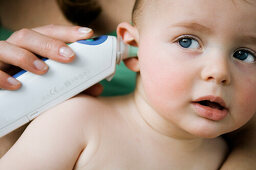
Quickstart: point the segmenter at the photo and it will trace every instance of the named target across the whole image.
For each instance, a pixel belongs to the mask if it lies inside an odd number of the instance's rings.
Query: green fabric
[[[136,74],[137,73],[133,72],[126,67],[122,61],[119,66],[118,64],[116,67],[116,72],[113,79],[109,82],[106,80],[101,81],[100,83],[104,86],[104,90],[103,91],[102,96],[112,96],[123,95],[128,94],[134,91],[136,82]]]
[[[13,32],[0,26],[0,40],[6,40],[12,33]]]
[[[116,67],[116,72],[112,80],[109,82],[106,80],[101,81],[100,83],[104,86],[104,90],[103,91],[102,96],[112,96],[123,95],[128,94],[134,91],[136,83],[136,73],[128,69],[122,61],[119,66],[118,64]],[[129,55],[137,53],[137,49],[131,48],[130,47]],[[110,35],[117,36],[115,31],[110,33],[108,34]]]
[[[102,96],[110,96],[123,95],[128,94],[134,91],[136,82],[136,73],[128,69],[122,61],[119,66],[118,64],[116,67],[116,72],[113,78],[110,82],[106,80],[101,81],[100,83],[104,86],[104,90],[103,91]],[[12,33],[13,32],[2,27],[0,27],[0,40],[6,40]],[[131,48],[131,52],[128,53],[136,54],[136,48]],[[108,35],[112,35],[116,36],[116,34],[117,33],[113,32]]]

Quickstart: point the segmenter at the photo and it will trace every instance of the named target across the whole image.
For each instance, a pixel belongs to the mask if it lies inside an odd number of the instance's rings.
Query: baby
[[[167,169],[180,170],[215,170],[220,167],[226,155],[227,147],[220,135],[233,131],[241,127],[250,120],[256,111],[256,21],[256,1],[232,0],[137,0],[133,13],[133,25],[122,23],[118,26],[117,32],[127,44],[139,47],[138,58],[130,61],[127,65],[130,69],[138,73],[136,89],[134,93],[126,96],[106,98],[94,98],[89,96],[81,95],[71,99],[46,112],[33,121],[18,141],[0,161],[0,169],[7,170],[72,170],[102,169],[111,170],[122,170],[126,169],[139,170],[143,169],[148,170],[163,170]]]

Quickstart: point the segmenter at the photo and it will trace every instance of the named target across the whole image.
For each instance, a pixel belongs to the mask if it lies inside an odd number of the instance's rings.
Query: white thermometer
[[[22,83],[22,87],[16,91],[0,90],[0,137],[7,134],[35,118],[44,111],[74,96],[79,93],[104,79],[110,80],[113,76],[115,72],[116,64],[119,64],[122,59],[128,58],[128,46],[123,44],[124,43],[113,36],[108,36],[104,35],[90,40],[84,40],[78,41],[69,45],[76,54],[76,58],[72,63],[66,64],[60,63],[49,59],[45,61],[49,67],[48,72],[44,75],[38,75],[24,71],[20,72],[13,77],[17,78]]]

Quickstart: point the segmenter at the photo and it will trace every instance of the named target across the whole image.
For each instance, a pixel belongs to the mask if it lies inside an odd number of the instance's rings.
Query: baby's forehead
[[[165,35],[165,38],[174,33],[191,34],[201,37],[205,37],[221,40],[228,42],[233,41],[234,43],[241,42],[252,45],[256,45],[255,41],[256,33],[256,0],[249,1],[241,0],[169,0],[141,0],[145,3],[140,4],[140,11],[137,13],[138,17],[135,24],[141,35],[147,35],[147,33],[155,33],[152,35]]]
[[[183,5],[185,5],[189,3],[191,8],[192,7],[194,6],[201,7],[205,7],[205,5],[218,6],[227,4],[231,6],[235,6],[238,8],[246,4],[256,9],[256,0],[136,0],[135,3],[134,7],[134,11],[139,10],[144,13],[150,12],[151,11],[146,9],[148,9],[161,11],[161,9],[181,7],[183,6],[185,7],[182,9],[186,10],[186,7]],[[214,11],[210,11],[208,12],[212,12]]]
[[[135,19],[137,15],[139,19],[142,18],[146,19],[146,22],[154,22],[154,19],[160,20],[164,20],[166,22],[170,22],[175,19],[186,16],[186,18],[193,17],[200,19],[201,18],[203,23],[203,19],[211,21],[212,20],[216,20],[221,21],[220,17],[221,18],[226,17],[232,22],[236,18],[245,19],[256,20],[256,0],[213,0],[215,1],[209,0],[139,0],[134,11]],[[239,25],[243,20],[239,20],[237,24]]]

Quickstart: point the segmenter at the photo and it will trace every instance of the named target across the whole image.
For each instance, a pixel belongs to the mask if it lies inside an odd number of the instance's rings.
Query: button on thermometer
[[[108,36],[104,35],[90,40],[82,40],[69,44],[69,45],[76,54],[76,58],[72,63],[66,64],[57,62],[46,58],[45,61],[49,67],[48,72],[44,75],[37,75],[26,71],[22,71],[13,76],[22,83],[22,87],[16,91],[0,90],[0,137],[7,134],[28,122],[36,117],[44,111],[72,97],[88,88],[104,79],[111,80],[115,72],[116,64],[119,64],[122,60],[130,57],[129,52],[129,46],[124,44],[122,41],[113,36]]]

